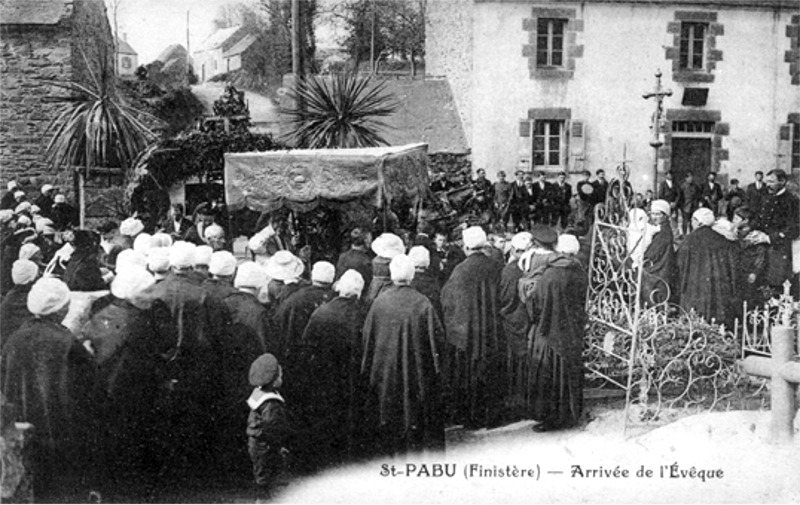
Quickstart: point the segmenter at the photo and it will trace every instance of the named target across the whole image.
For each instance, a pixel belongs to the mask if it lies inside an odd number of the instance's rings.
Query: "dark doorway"
[[[710,138],[702,138],[672,137],[672,153],[671,170],[673,174],[673,178],[678,184],[682,183],[688,173],[692,174],[696,183],[704,181],[711,168],[711,150],[712,142]]]

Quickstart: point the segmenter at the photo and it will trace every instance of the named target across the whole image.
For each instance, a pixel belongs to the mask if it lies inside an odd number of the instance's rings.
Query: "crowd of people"
[[[633,194],[624,182],[581,177],[576,204],[563,173],[551,187],[542,175],[536,182],[518,172],[515,183],[489,183],[481,170],[475,183],[476,204],[491,212],[499,227],[489,235],[484,227],[463,225],[451,232],[421,220],[412,234],[353,228],[337,261],[312,261],[308,250],[297,250],[282,236],[279,216],[266,217],[248,243],[247,258],[235,257],[221,219],[210,205],[199,206],[190,220],[178,204],[151,234],[136,216],[91,230],[59,225],[41,210],[25,204],[10,183],[9,192],[17,205],[0,210],[2,250],[2,384],[4,421],[26,421],[36,425],[34,460],[37,493],[52,500],[65,490],[116,485],[127,476],[153,483],[172,482],[172,477],[250,475],[266,495],[287,460],[296,471],[310,471],[356,459],[443,448],[447,425],[474,429],[534,418],[534,431],[565,429],[581,423],[584,350],[590,237],[572,224],[591,219],[609,190]],[[791,278],[791,241],[800,236],[798,197],[786,191],[787,174],[776,169],[768,174],[762,195],[760,183],[723,209],[724,194],[693,209],[667,179],[657,198],[629,211],[628,261],[643,268],[642,304],[671,302],[728,325],[741,309],[741,296],[753,298]],[[62,324],[76,292],[98,293],[73,332]],[[676,250],[673,232],[674,218],[687,208],[691,227]]]

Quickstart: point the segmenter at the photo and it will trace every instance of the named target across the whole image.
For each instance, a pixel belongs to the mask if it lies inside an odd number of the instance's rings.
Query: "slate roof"
[[[224,51],[223,57],[231,57],[244,52],[246,50],[256,41],[256,37],[252,34],[248,34],[228,50]]]
[[[470,150],[449,84],[445,79],[388,79],[386,90],[394,95],[395,99],[399,101],[400,107],[396,113],[382,120],[394,128],[381,131],[391,145],[402,145],[420,142],[429,144],[429,152],[468,153]]]
[[[138,54],[127,41],[117,38],[118,50],[119,53],[122,54],[139,55]]]
[[[198,50],[199,51],[204,51],[219,48],[220,46],[224,47],[230,38],[234,36],[241,28],[240,26],[233,26],[235,27],[225,28],[218,30],[205,39]]]
[[[3,0],[0,4],[0,24],[5,25],[54,25],[71,16],[73,8],[73,0]]]

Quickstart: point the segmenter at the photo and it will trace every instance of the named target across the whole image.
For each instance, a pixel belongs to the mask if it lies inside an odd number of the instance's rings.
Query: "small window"
[[[681,27],[680,54],[680,68],[690,70],[703,70],[705,67],[705,60],[704,56],[705,46],[705,38],[707,31],[707,24],[701,23],[682,22]]]
[[[564,67],[564,36],[567,19],[539,18],[537,22],[537,66],[542,67]]]
[[[564,121],[556,120],[536,120],[534,124],[533,149],[533,162],[535,167],[560,167],[562,164],[562,151],[564,144],[563,136],[565,130],[564,125]]]
[[[132,65],[131,58],[127,57],[122,57],[121,60],[121,67],[124,69],[128,69],[132,68]]]

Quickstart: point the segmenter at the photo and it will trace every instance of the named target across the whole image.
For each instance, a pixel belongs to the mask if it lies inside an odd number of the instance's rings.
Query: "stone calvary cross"
[[[653,179],[653,188],[654,194],[658,195],[658,150],[663,144],[660,138],[660,123],[663,112],[663,102],[664,98],[672,95],[671,89],[663,89],[661,83],[662,72],[659,68],[655,74],[656,80],[656,84],[654,90],[643,94],[643,98],[647,100],[655,97],[656,109],[653,115],[652,124],[653,138],[650,143],[654,150]]]

